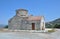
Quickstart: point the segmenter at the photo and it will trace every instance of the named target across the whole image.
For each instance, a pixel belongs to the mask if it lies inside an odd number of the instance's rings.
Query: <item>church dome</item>
[[[16,14],[19,16],[27,16],[28,12],[28,10],[24,9],[18,9],[17,11],[16,9]]]

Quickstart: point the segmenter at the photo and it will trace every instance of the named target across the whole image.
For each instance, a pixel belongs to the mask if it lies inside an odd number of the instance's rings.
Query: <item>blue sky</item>
[[[21,8],[29,10],[30,11],[27,13],[32,14],[35,16],[44,16],[45,18],[46,23],[47,21],[51,21],[60,17],[60,0],[0,0],[0,24],[8,24],[8,20],[16,14],[15,10]]]

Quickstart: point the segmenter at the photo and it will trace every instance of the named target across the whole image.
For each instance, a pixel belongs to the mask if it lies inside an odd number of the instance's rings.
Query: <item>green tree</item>
[[[8,28],[8,25],[7,25],[3,28]]]
[[[60,24],[56,24],[55,23],[54,28],[60,28]]]

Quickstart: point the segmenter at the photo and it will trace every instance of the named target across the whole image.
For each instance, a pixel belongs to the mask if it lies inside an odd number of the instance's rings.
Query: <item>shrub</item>
[[[8,25],[7,25],[3,28],[8,28]]]
[[[53,28],[60,28],[60,24],[55,24]]]
[[[53,28],[52,30],[48,30],[48,32],[55,32],[55,30]]]

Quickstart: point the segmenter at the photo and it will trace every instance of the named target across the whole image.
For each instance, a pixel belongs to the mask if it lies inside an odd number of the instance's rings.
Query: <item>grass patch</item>
[[[47,31],[49,32],[55,32],[55,30],[53,29],[49,30]]]

